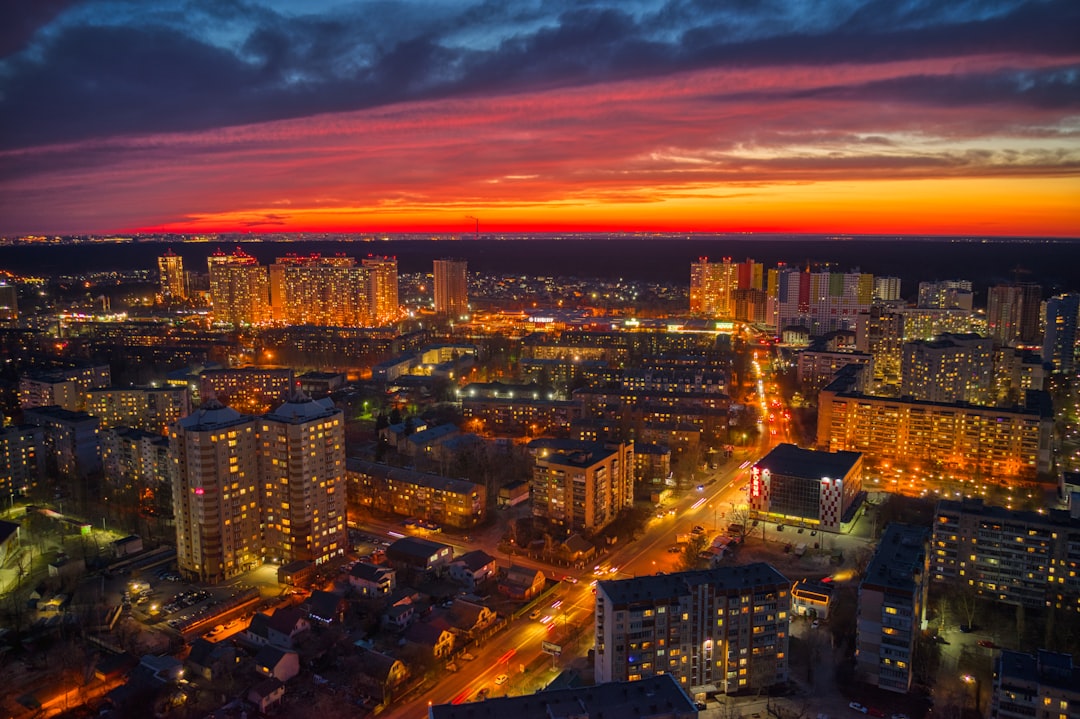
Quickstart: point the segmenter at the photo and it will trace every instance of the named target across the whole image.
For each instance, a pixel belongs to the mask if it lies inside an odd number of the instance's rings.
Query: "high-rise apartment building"
[[[16,494],[24,494],[35,487],[42,473],[44,462],[43,452],[44,442],[44,434],[41,427],[27,424],[0,427],[0,499],[7,496],[9,500]]]
[[[370,313],[372,321],[376,326],[384,326],[393,322],[400,316],[400,310],[398,288],[398,270],[396,257],[378,256],[370,256],[362,260],[363,266],[369,269],[370,277]]]
[[[979,405],[991,404],[993,397],[993,340],[974,334],[944,334],[931,341],[918,340],[904,344],[901,371],[901,395],[933,402],[966,402]]]
[[[1046,304],[1046,314],[1045,331],[1042,354],[1042,358],[1045,363],[1052,365],[1052,372],[1069,374],[1075,371],[1077,352],[1080,348],[1078,328],[1080,321],[1080,293],[1067,293],[1050,298]]]
[[[532,479],[533,515],[566,528],[567,532],[598,531],[615,519],[619,512],[631,506],[633,501],[634,463],[633,443],[594,443],[563,440],[553,442],[537,452]]]
[[[5,280],[0,280],[0,321],[14,321],[18,319],[18,289],[16,285],[12,284]]]
[[[713,318],[731,319],[734,315],[733,294],[739,286],[740,265],[733,264],[730,257],[723,258],[721,262],[710,262],[707,257],[701,257],[698,262],[691,264],[690,290],[690,313]],[[747,289],[753,289],[753,271],[751,262],[751,269],[746,271],[748,284]]]
[[[944,333],[982,333],[986,325],[969,310],[951,309],[923,309],[875,305],[856,317],[856,350],[870,353],[874,360],[874,383],[875,393],[883,395],[898,395],[900,390],[902,355],[903,343],[918,340],[930,340]]]
[[[298,559],[321,563],[344,552],[347,545],[346,524],[345,443],[344,416],[342,410],[335,408],[331,399],[313,400],[299,393],[273,411],[258,418],[258,445],[263,523],[265,530],[263,540],[264,553],[269,558],[286,563]]]
[[[1080,610],[1080,519],[1063,510],[1052,509],[1045,512],[1018,511],[984,504],[981,499],[959,501],[943,500],[938,502],[933,526],[931,572],[934,581],[961,583],[988,600],[1005,604]]]
[[[171,428],[169,450],[172,467],[173,506],[177,535],[177,560],[179,569],[184,576],[203,582],[220,582],[258,566],[262,560],[263,540],[261,524],[259,471],[257,449],[257,420],[210,399],[193,413],[175,423]]]
[[[973,309],[972,297],[973,299],[972,284],[969,280],[946,280],[942,281],[920,282],[918,292],[917,307],[925,309],[960,309],[969,311]]]
[[[124,427],[115,427],[101,432],[102,461],[105,478],[105,498],[112,502],[120,502],[129,509],[152,510],[171,515],[172,491],[169,479],[171,475],[168,449],[169,445],[168,437],[155,433]]]
[[[887,526],[859,585],[856,651],[856,669],[862,679],[883,689],[904,694],[910,690],[913,677],[915,643],[923,628],[929,583],[929,528],[893,523]]]
[[[203,370],[199,375],[198,391],[201,398],[214,398],[251,414],[260,414],[288,398],[297,386],[294,371],[289,368],[241,367],[235,368]]]
[[[270,268],[270,293],[272,312],[275,321],[281,321],[288,325],[300,325],[342,327],[360,327],[370,325],[370,281],[368,268],[357,266],[354,258],[342,256],[323,257],[319,254],[279,257]]]
[[[1008,346],[1029,345],[1037,343],[1039,339],[1039,316],[1041,305],[1042,289],[1038,284],[1030,283],[995,285],[988,290],[987,317],[989,335],[1000,345]]]
[[[807,328],[811,335],[818,336],[837,330],[855,329],[857,315],[869,311],[873,299],[874,281],[873,275],[862,273],[813,272],[787,268],[779,271],[777,276],[776,319],[775,323],[779,332],[792,325]]]
[[[436,314],[457,318],[468,314],[467,261],[458,259],[434,259],[433,274],[434,309]]]
[[[596,594],[595,627],[596,650],[594,665],[596,683],[633,680],[661,674],[672,674],[684,688],[713,685],[721,692],[755,691],[787,680],[791,582],[768,563],[753,564],[598,582]]]
[[[874,277],[873,301],[892,302],[899,301],[901,297],[901,278],[897,277]]]
[[[170,248],[166,253],[158,258],[159,278],[159,285],[161,294],[166,301],[181,301],[187,298],[187,288],[184,271],[183,258],[173,253]]]
[[[269,281],[267,268],[258,264],[255,258],[238,249],[231,256],[218,251],[208,257],[210,292],[214,321],[237,327],[264,324],[271,320]]]

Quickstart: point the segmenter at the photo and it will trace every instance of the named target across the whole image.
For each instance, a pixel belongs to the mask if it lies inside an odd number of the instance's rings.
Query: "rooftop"
[[[827,477],[842,479],[853,469],[861,457],[861,453],[844,451],[838,452],[826,452],[800,448],[793,444],[784,443],[777,446],[758,462],[755,466],[768,470],[773,474],[812,479],[819,479]]]
[[[613,682],[593,686],[548,690],[524,696],[490,698],[482,702],[437,705],[429,708],[430,719],[503,719],[509,715],[519,719],[550,719],[564,717],[579,719],[643,719],[647,717],[674,717],[680,719],[698,716],[698,712],[690,698],[671,675],[661,675],[630,682]]]
[[[647,602],[666,599],[673,600],[686,595],[699,585],[711,585],[720,590],[738,590],[755,587],[782,584],[790,587],[790,581],[770,564],[760,562],[738,566],[724,566],[706,570],[695,570],[661,575],[637,577],[629,579],[602,581],[598,583],[598,594],[602,591],[615,605],[633,602]]]
[[[923,574],[926,557],[926,544],[929,540],[930,532],[928,528],[890,522],[878,543],[876,551],[866,570],[861,586],[871,585],[878,588],[906,591],[912,591],[919,576]]]

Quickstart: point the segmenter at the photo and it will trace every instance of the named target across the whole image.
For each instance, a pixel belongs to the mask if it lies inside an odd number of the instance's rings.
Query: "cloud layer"
[[[737,229],[982,232],[996,234],[1080,234],[1080,42],[1080,4],[1067,0],[976,2],[837,0],[816,2],[572,1],[290,2],[286,0],[42,1],[0,19],[0,233],[109,231],[124,229],[461,229],[463,215],[482,215],[492,228]],[[899,196],[924,205],[926,219],[887,210]],[[930,209],[943,192],[955,200],[949,218]]]

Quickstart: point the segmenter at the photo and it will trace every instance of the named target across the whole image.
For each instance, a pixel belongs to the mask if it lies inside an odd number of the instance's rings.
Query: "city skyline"
[[[839,2],[757,10],[705,9],[659,3],[524,6],[296,3],[281,1],[232,6],[99,2],[46,4],[13,12],[0,51],[0,153],[7,170],[0,184],[0,235],[162,231],[492,232],[596,230],[802,232],[1077,236],[1077,88],[1076,5],[1065,2],[976,3],[960,7],[920,4],[899,8]]]

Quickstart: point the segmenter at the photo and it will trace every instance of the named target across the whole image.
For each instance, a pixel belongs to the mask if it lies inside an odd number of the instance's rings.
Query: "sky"
[[[418,232],[487,233],[596,231],[1080,236],[1080,3],[1075,0],[242,0],[34,0],[0,4],[0,236],[148,232]]]

